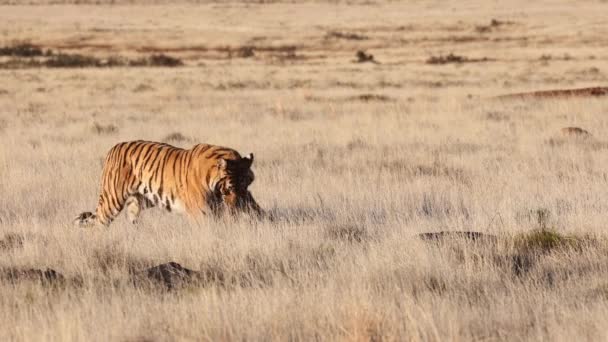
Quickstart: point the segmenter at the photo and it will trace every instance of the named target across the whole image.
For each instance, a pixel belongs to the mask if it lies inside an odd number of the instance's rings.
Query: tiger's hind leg
[[[127,198],[125,205],[127,210],[127,215],[129,222],[136,224],[142,209],[150,208],[154,206],[153,202],[152,202],[143,196],[139,194],[134,194]]]

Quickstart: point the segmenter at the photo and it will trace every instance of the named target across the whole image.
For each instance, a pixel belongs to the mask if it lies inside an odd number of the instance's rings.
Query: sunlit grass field
[[[93,4],[35,0],[26,5],[0,0],[0,333],[0,340],[122,341],[227,340],[336,341],[605,340],[608,336],[608,244],[605,223],[608,216],[608,103],[605,97],[494,99],[498,95],[538,90],[603,86],[608,83],[608,24],[604,19],[608,4],[596,1],[487,4],[479,1],[405,3],[389,1],[351,2],[184,2],[103,1]],[[79,212],[95,210],[103,158],[114,143],[139,139],[161,141],[187,148],[200,142],[222,145],[255,155],[253,195],[274,220],[226,219],[193,222],[186,217],[153,209],[143,212],[140,224],[130,225],[123,214],[108,228],[78,229],[70,222]],[[172,261],[205,276],[172,288],[136,281],[147,268]],[[481,232],[481,238],[447,234],[424,240],[422,233],[460,231]],[[591,132],[590,136],[563,135],[560,130],[573,125]],[[41,48],[39,52],[16,46]]]

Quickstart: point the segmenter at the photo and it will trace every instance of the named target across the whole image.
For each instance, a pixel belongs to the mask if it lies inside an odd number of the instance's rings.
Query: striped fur
[[[248,212],[260,215],[262,211],[248,190],[248,186],[254,181],[254,175],[250,168],[253,161],[253,154],[243,157],[233,149],[205,144],[198,144],[188,150],[162,143],[143,141],[117,143],[108,153],[103,168],[99,200],[95,214],[88,212],[81,213],[73,222],[79,226],[88,226],[98,224],[108,226],[126,206],[129,220],[135,223],[142,209],[159,206],[169,211],[185,212],[195,219],[203,215],[221,215],[225,210],[233,214],[237,212]]]

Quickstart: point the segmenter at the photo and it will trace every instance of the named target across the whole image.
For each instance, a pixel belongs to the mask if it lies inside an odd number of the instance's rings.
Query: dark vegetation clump
[[[356,40],[365,40],[370,39],[366,36],[354,33],[346,32],[334,31],[330,31],[325,35],[325,39],[335,39]]]
[[[522,252],[542,253],[557,250],[575,249],[580,250],[585,245],[589,245],[594,243],[595,239],[588,237],[569,236],[561,234],[552,230],[541,229],[526,233],[515,236],[514,244],[517,249]]]
[[[156,54],[148,57],[140,58],[129,62],[128,64],[129,66],[148,67],[176,67],[181,66],[184,64],[182,60],[174,57],[162,54]]]
[[[135,59],[130,59],[120,56],[112,56],[108,58],[104,58],[74,53],[67,53],[50,50],[44,51],[41,47],[27,43],[21,43],[0,48],[0,56],[12,57],[8,60],[0,63],[0,69],[8,69],[39,68],[43,67],[52,68],[95,68],[118,67],[176,67],[184,65],[181,59],[163,54],[156,54]]]
[[[353,96],[347,99],[348,100],[356,100],[364,102],[390,102],[394,100],[390,97],[385,95],[377,94],[363,94],[359,95]]]
[[[590,249],[606,251],[608,245],[606,240],[590,235],[582,235],[564,234],[557,231],[551,226],[551,211],[545,208],[526,210],[527,219],[530,223],[535,222],[536,227],[528,231],[513,235],[493,235],[472,231],[451,232],[446,231],[418,234],[417,238],[430,243],[435,242],[442,246],[447,246],[446,252],[457,252],[453,254],[462,261],[470,257],[472,261],[485,263],[499,267],[516,277],[523,277],[528,275],[539,276],[542,281],[546,281],[548,286],[561,279],[560,277],[569,277],[570,271],[558,274],[559,272],[551,272],[547,275],[543,269],[544,259],[574,252],[580,253]],[[482,247],[472,254],[470,249],[476,249],[478,245]]]
[[[438,64],[459,63],[463,63],[468,61],[468,58],[463,56],[456,55],[452,53],[451,53],[447,55],[431,56],[426,62],[428,64]]]
[[[100,67],[104,66],[104,62],[96,57],[88,56],[77,54],[68,54],[60,53],[52,56],[40,65],[45,66],[51,68],[77,68],[96,67]]]
[[[30,268],[5,268],[0,270],[0,280],[15,284],[26,281],[37,282],[44,286],[60,286],[66,284],[66,278],[60,273],[52,269],[43,270]]]
[[[486,57],[480,58],[469,58],[464,56],[456,55],[451,53],[446,55],[433,56],[429,57],[426,61],[427,64],[439,65],[448,64],[461,64],[465,63],[484,62],[490,61],[492,60]]]
[[[13,233],[8,233],[4,235],[4,236],[0,241],[0,251],[13,249],[20,248],[23,246],[24,239],[22,235],[17,234]]]
[[[488,25],[480,25],[475,27],[475,30],[479,33],[486,33],[491,32],[505,25],[509,25],[514,23],[513,22],[507,21],[503,21],[495,19],[492,19]]]
[[[95,122],[93,125],[93,132],[100,135],[106,135],[116,133],[118,132],[118,127],[112,124],[104,125]]]
[[[116,245],[98,249],[93,252],[93,256],[89,261],[93,269],[97,269],[106,275],[115,270],[125,270],[130,274],[134,274],[150,265],[149,262],[146,260],[125,252],[118,248]]]
[[[151,284],[159,285],[169,290],[185,286],[195,280],[198,274],[199,273],[184,267],[178,263],[174,262],[164,263],[135,273],[133,278],[135,286],[142,284],[145,280]]]
[[[254,57],[255,55],[254,51],[254,47],[250,46],[242,46],[235,50],[234,55],[238,58],[247,58]]]
[[[373,55],[371,54],[369,54],[362,50],[360,50],[356,52],[356,58],[355,62],[358,63],[364,63],[368,62],[372,63],[379,64],[375,59]]]
[[[365,228],[361,226],[352,224],[342,224],[340,225],[333,225],[326,228],[326,235],[331,239],[344,241],[352,243],[361,243],[370,239],[369,234]]]
[[[473,231],[442,231],[440,232],[436,232],[424,233],[418,234],[418,237],[423,240],[430,241],[443,241],[447,239],[464,239],[472,241],[477,241],[494,242],[498,239],[496,236],[479,232]]]
[[[18,43],[11,46],[0,47],[0,56],[21,57],[34,57],[41,56],[45,55],[44,51],[39,47],[35,45],[28,43]]]
[[[190,139],[179,132],[173,132],[164,137],[162,141],[164,142],[173,143],[178,143],[183,142],[191,140]]]

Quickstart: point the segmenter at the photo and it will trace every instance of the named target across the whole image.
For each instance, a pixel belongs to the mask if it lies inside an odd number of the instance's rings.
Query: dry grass
[[[76,1],[30,0],[35,6],[0,6],[0,47],[18,46],[1,52],[0,64],[19,57],[44,62],[48,53],[87,56],[104,62],[117,55],[129,62],[162,55],[181,61],[180,68],[128,66],[117,68],[11,68],[0,70],[0,256],[0,340],[122,341],[215,340],[443,341],[448,340],[606,340],[608,319],[607,153],[608,106],[602,97],[494,97],[538,90],[606,86],[608,30],[605,17],[608,4],[557,2],[520,3],[355,1],[343,2],[231,2],[181,1],[176,5],[143,6],[143,1],[97,1],[104,6],[44,4]],[[135,227],[121,215],[109,229],[72,229],[71,218],[95,206],[103,157],[115,142],[147,138],[189,148],[195,141],[219,144],[255,154],[253,194],[273,220],[211,220],[196,224],[181,216],[149,209]],[[427,58],[449,53],[471,59],[488,58],[484,63],[426,64]],[[592,139],[578,139],[561,134],[563,127],[581,127],[593,133]],[[378,63],[352,63],[360,50]],[[173,261],[170,277],[154,266]],[[166,281],[174,276],[179,286]]]

